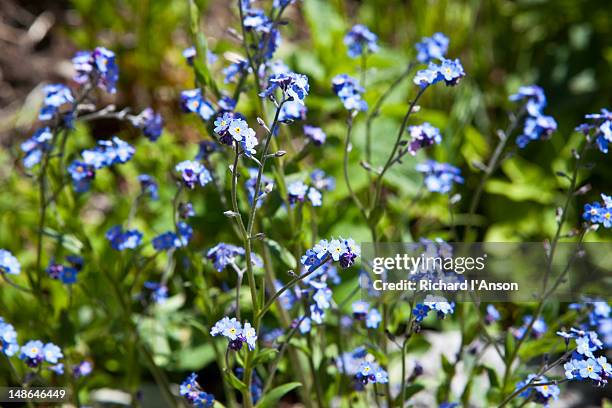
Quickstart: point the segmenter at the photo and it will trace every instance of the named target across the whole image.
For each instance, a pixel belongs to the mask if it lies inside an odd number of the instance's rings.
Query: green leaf
[[[298,382],[291,382],[277,387],[268,392],[259,402],[256,406],[258,408],[264,408],[277,406],[277,402],[286,394],[290,391],[296,388],[301,386],[302,384]]]
[[[204,34],[200,29],[200,5],[192,0],[190,3],[190,29],[196,49],[196,57],[193,61],[193,65],[196,78],[202,89],[203,92],[206,87],[210,88],[215,95],[219,97],[220,93],[207,66],[207,54],[208,48],[206,36]]]
[[[426,387],[422,384],[414,383],[406,386],[405,389],[404,394],[405,392],[405,398],[404,402],[409,400],[412,396],[421,391]],[[400,406],[402,406],[401,401],[402,396],[398,395],[395,401],[395,405]]]
[[[265,239],[264,243],[265,242],[269,247],[288,267],[293,269],[297,268],[297,263],[295,258],[288,249],[285,248],[275,241],[270,239]]]
[[[253,360],[253,366],[260,364],[266,363],[274,359],[274,358],[278,353],[279,351],[277,349],[267,348],[259,351]]]
[[[205,345],[189,348],[182,349],[176,353],[176,360],[173,365],[173,367],[179,370],[188,371],[199,370],[215,360],[214,350],[210,344],[205,344]]]
[[[246,391],[247,387],[244,382],[243,382],[234,374],[230,371],[226,371],[226,376],[229,383],[236,389],[242,392]]]
[[[515,346],[515,341],[514,337],[510,331],[508,331],[506,336],[505,345],[505,351],[504,356],[507,356],[508,359],[512,354]]]

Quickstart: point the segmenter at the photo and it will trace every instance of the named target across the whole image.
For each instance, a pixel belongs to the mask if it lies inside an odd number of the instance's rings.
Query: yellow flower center
[[[31,348],[31,353],[38,353],[38,349],[36,347],[32,347],[34,348]]]
[[[236,127],[235,130],[236,133],[240,133],[241,131],[242,130],[238,127]]]
[[[610,219],[612,216],[612,214],[609,212],[608,212],[603,216],[607,219]]]
[[[235,334],[236,333],[236,329],[235,328],[231,328],[230,331],[230,333]]]
[[[593,367],[592,366],[588,366],[587,369],[590,373],[591,372],[593,371]]]

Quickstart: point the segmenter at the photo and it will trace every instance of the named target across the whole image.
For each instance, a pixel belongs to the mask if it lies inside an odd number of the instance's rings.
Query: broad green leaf
[[[296,388],[301,386],[302,384],[298,382],[293,382],[284,384],[273,389],[266,393],[266,395],[257,403],[256,408],[264,408],[273,407],[277,406],[277,402],[286,394],[292,390]]]

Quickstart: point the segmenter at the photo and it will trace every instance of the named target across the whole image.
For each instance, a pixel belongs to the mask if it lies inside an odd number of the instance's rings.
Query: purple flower
[[[194,189],[196,184],[199,184],[200,186],[204,186],[213,180],[209,171],[201,164],[197,162],[193,161],[183,161],[175,166],[175,171],[179,172],[185,186],[190,189]]]
[[[304,125],[303,128],[304,134],[314,145],[319,146],[325,143],[326,138],[326,134],[321,128],[313,126],[308,125]]]
[[[116,93],[116,83],[118,79],[119,71],[115,59],[115,54],[111,51],[103,47],[96,47],[93,52],[87,51],[79,51],[72,60],[73,66],[76,72],[74,79],[77,83],[83,84],[91,80],[94,84],[110,93]]]
[[[421,125],[415,126],[409,126],[408,129],[411,139],[408,146],[408,150],[413,157],[418,150],[432,145],[441,143],[442,138],[439,130],[426,122]]]

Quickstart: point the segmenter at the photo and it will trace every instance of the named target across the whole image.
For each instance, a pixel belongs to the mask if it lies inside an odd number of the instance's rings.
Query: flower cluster
[[[60,107],[66,104],[71,104],[74,102],[74,98],[70,89],[66,85],[60,84],[51,84],[45,86],[43,90],[45,95],[43,105],[38,118],[43,121],[50,120],[58,113]]]
[[[388,377],[387,371],[380,367],[375,361],[370,361],[372,362],[366,360],[361,363],[355,376],[355,379],[359,382],[364,385],[371,383],[375,384],[377,383],[384,384],[389,382]]]
[[[593,132],[593,136],[598,149],[603,153],[608,154],[608,146],[611,141],[612,143],[612,111],[605,109],[601,109],[601,112],[597,114],[589,114],[584,117],[591,122],[577,126],[576,130],[580,131],[587,135]]]
[[[229,112],[226,112],[222,115],[217,117],[214,123],[215,126],[214,131],[219,137],[220,142],[227,145],[232,145],[234,141],[240,144],[245,155],[249,157],[256,153],[255,148],[259,143],[255,131],[251,128],[245,120],[233,113]]]
[[[423,303],[417,304],[413,310],[413,314],[416,322],[420,322],[428,315],[429,311],[435,311],[439,319],[443,319],[446,315],[454,313],[455,306],[455,302],[448,302],[445,298],[438,296],[431,295],[427,295]]]
[[[350,238],[346,239],[340,238],[329,240],[322,240],[311,249],[308,249],[301,259],[301,263],[307,268],[309,272],[318,268],[323,263],[330,259],[334,261],[339,262],[342,268],[347,268],[353,265],[357,257],[361,255],[361,248]]]
[[[516,386],[516,390],[521,389],[528,384],[544,384],[533,387],[529,387],[519,394],[520,397],[528,398],[537,403],[547,406],[550,400],[557,400],[560,393],[560,390],[558,386],[550,383],[546,376],[540,375],[530,374],[525,381],[519,382]]]
[[[101,140],[95,148],[81,151],[82,160],[75,160],[69,165],[68,170],[72,180],[75,191],[80,192],[84,192],[89,190],[91,182],[95,177],[95,171],[116,164],[121,164],[125,163],[131,159],[135,152],[134,147],[117,137],[114,137],[110,140]]]
[[[230,244],[220,243],[207,251],[206,258],[213,262],[215,268],[219,273],[229,265],[234,264],[237,256],[244,256],[246,252],[245,252],[244,248]],[[263,264],[259,256],[251,252],[251,261],[254,266],[261,267]]]
[[[417,61],[425,64],[435,59],[440,60],[444,58],[448,50],[449,40],[444,34],[438,32],[429,37],[424,37],[420,42],[415,45],[417,52]]]
[[[452,189],[454,183],[462,184],[465,181],[461,175],[460,169],[447,163],[440,163],[429,159],[427,162],[417,165],[415,169],[419,172],[424,173],[424,182],[427,189],[432,192],[447,193]]]
[[[201,163],[193,161],[184,161],[179,163],[175,167],[175,171],[180,173],[183,183],[186,187],[190,189],[194,189],[197,184],[204,186],[212,181],[212,177],[209,171]]]
[[[251,69],[249,65],[247,60],[243,59],[239,59],[239,60],[231,64],[223,70],[225,76],[224,83],[228,84],[236,81],[236,78],[239,74],[250,73]]]
[[[510,96],[510,101],[527,100],[525,104],[527,115],[524,125],[522,134],[517,137],[516,142],[519,147],[523,148],[532,141],[537,140],[543,140],[548,139],[553,132],[557,130],[557,122],[550,116],[543,115],[543,110],[546,106],[547,102],[546,97],[542,88],[536,85],[521,86],[517,93]]]
[[[27,140],[21,144],[21,149],[25,154],[23,161],[24,167],[30,169],[40,162],[44,151],[49,151],[50,147],[49,142],[53,139],[53,135],[49,127],[42,127],[44,128],[37,129],[30,139]]]
[[[59,264],[54,262],[50,263],[46,270],[48,274],[52,279],[59,280],[65,284],[75,284],[77,277],[77,273],[81,271],[83,266],[83,258],[76,256],[67,256],[68,265]]]
[[[408,152],[414,156],[418,150],[432,145],[441,143],[442,137],[438,128],[436,128],[427,122],[426,122],[421,125],[415,126],[409,126],[407,130],[411,138],[408,145]]]
[[[269,86],[259,95],[262,97],[271,97],[276,89],[280,89],[283,91],[284,99],[288,101],[293,101],[303,105],[305,97],[307,96],[310,89],[308,78],[306,75],[299,74],[292,72],[284,73],[273,75],[269,78]]]
[[[1,316],[0,319],[0,353],[10,357],[14,355],[19,351],[19,346],[17,342],[17,333],[13,326],[5,321]]]
[[[612,228],[612,197],[604,194],[600,194],[603,200],[603,204],[599,202],[593,202],[585,205],[584,207],[583,218],[584,220],[593,224],[598,224],[602,225],[606,228]]]
[[[307,197],[310,202],[313,206],[318,207],[322,205],[322,196],[321,192],[312,186],[310,186],[301,181],[295,181],[288,185],[288,200],[290,204],[294,204],[300,202],[304,202],[306,197]]]
[[[91,51],[80,51],[73,57],[72,62],[76,73],[73,79],[80,84],[84,84],[90,81],[94,84],[110,93],[115,93],[119,72],[115,59],[115,54],[111,51],[103,47],[98,47]]]
[[[150,141],[154,142],[161,136],[163,129],[164,123],[163,119],[160,114],[155,112],[150,108],[145,108],[139,115],[129,118],[133,126],[141,129],[143,133]]]
[[[37,368],[44,362],[55,365],[57,365],[59,361],[63,356],[61,349],[56,345],[50,342],[45,344],[39,340],[32,340],[27,342],[21,347],[19,357],[22,360],[31,368]],[[53,367],[54,371],[56,371],[61,367]]]
[[[431,61],[426,69],[418,71],[414,77],[413,82],[423,88],[441,81],[444,81],[447,86],[453,86],[458,84],[461,79],[466,75],[463,67],[459,60],[459,59],[452,60],[442,58],[440,66],[439,65]]]
[[[242,347],[243,343],[247,343],[248,348],[253,351],[256,347],[257,335],[255,330],[248,321],[243,324],[235,318],[224,317],[224,318],[215,323],[210,332],[211,336],[216,336],[221,335],[225,337],[229,340],[228,348],[238,352]]]
[[[181,91],[180,98],[180,106],[184,112],[193,113],[197,114],[202,120],[207,121],[215,114],[215,110],[211,104],[203,98],[202,93],[200,89],[194,89],[190,90]]]
[[[165,232],[155,237],[152,241],[153,246],[157,251],[179,248],[186,246],[189,242],[193,234],[193,228],[183,221],[179,221],[176,226],[176,232],[170,231]]]
[[[140,245],[142,241],[143,235],[140,231],[134,229],[123,231],[121,226],[118,225],[113,227],[108,230],[105,236],[110,243],[112,248],[116,250],[122,251],[126,249],[134,249]]]
[[[4,273],[14,275],[18,275],[21,270],[21,266],[17,258],[12,255],[12,253],[4,249],[0,249],[0,273]]]
[[[179,390],[179,394],[185,398],[192,406],[200,408],[205,408],[212,407],[214,403],[214,396],[203,391],[200,385],[197,381],[198,376],[194,373],[192,373],[180,385]]]
[[[332,88],[334,92],[341,100],[345,108],[350,111],[366,111],[368,108],[367,102],[363,99],[362,95],[365,91],[363,87],[360,86],[359,81],[345,74],[336,75],[332,80]]]
[[[377,42],[378,38],[376,34],[372,33],[365,25],[357,24],[351,28],[351,30],[344,36],[344,42],[348,48],[348,54],[352,59],[364,54],[377,52],[379,48]]]
[[[369,383],[388,383],[388,373],[378,364],[373,356],[367,352],[366,347],[360,346],[353,350],[342,354],[338,357],[336,363],[340,372],[346,375],[353,376],[356,382],[356,388],[361,389]]]
[[[597,385],[607,384],[609,378],[612,374],[612,366],[608,362],[605,356],[597,357],[594,353],[604,348],[603,342],[599,339],[597,333],[593,331],[585,331],[573,328],[568,332],[561,331],[556,334],[562,337],[568,342],[572,339],[575,341],[576,348],[568,362],[564,364],[565,375],[568,380],[591,380]]]
[[[254,33],[257,41],[254,45],[258,51],[261,59],[268,60],[272,58],[275,52],[280,45],[281,41],[280,33],[276,26],[275,22],[270,19],[261,9],[251,8],[250,1],[241,3],[244,15],[243,24],[246,30]],[[283,8],[290,4],[292,1],[282,0],[282,6],[277,0],[274,5],[274,9]]]

